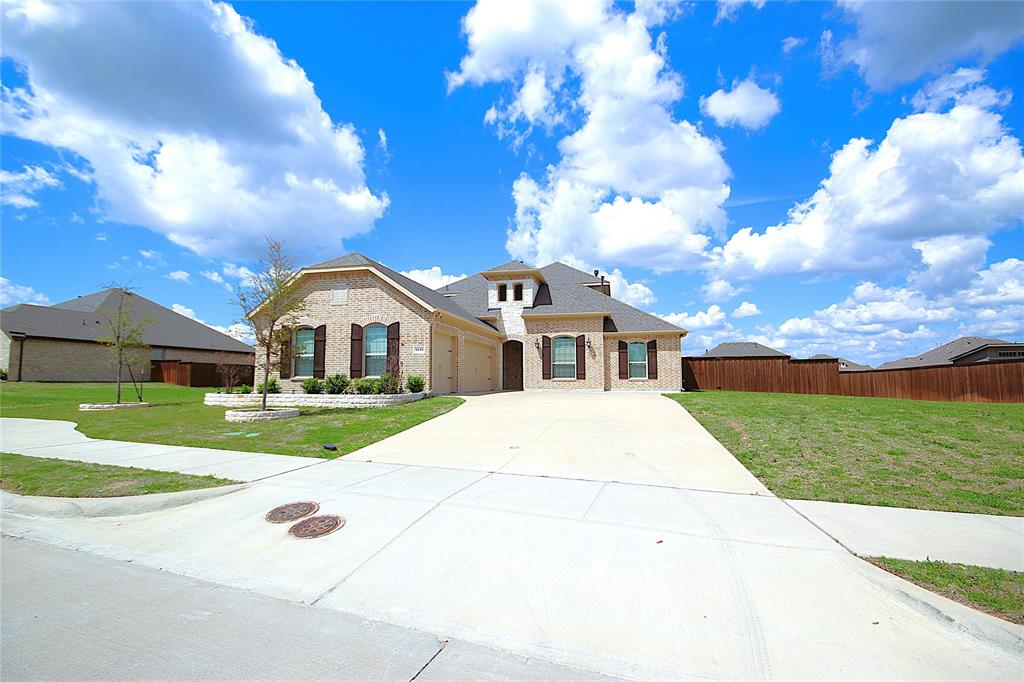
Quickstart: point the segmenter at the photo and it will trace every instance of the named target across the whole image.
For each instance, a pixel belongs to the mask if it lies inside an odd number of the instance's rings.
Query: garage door
[[[460,391],[471,392],[485,392],[491,390],[491,359],[492,351],[488,346],[467,341],[464,348],[465,357],[464,374],[460,383]]]
[[[454,337],[434,332],[432,343],[432,352],[431,391],[436,394],[447,394],[452,392],[452,381],[454,361]]]

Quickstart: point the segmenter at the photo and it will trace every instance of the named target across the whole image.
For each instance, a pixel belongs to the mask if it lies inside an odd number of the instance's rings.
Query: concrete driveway
[[[515,392],[466,397],[466,404],[442,416],[349,455],[345,459],[600,481],[619,482],[765,495],[771,493],[677,403],[657,393]]]

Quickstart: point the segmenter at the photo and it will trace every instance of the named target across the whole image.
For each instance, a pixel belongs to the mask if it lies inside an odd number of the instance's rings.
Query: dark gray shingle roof
[[[308,266],[304,269],[313,269],[337,267],[353,267],[362,266],[373,267],[389,277],[409,292],[436,309],[440,309],[481,328],[495,331],[494,327],[483,322],[469,312],[450,298],[382,264],[359,253],[353,253],[314,265]]]
[[[833,359],[839,361],[840,365],[840,371],[865,371],[873,369],[871,366],[855,362],[842,358],[825,354],[817,354],[810,357],[809,359]]]
[[[746,341],[747,342],[723,342],[719,344],[705,353],[703,357],[789,357],[789,355],[759,343]]]
[[[492,272],[515,271],[533,269],[531,266],[528,266],[519,261],[510,261],[506,263],[484,271],[482,272]]]
[[[117,289],[107,289],[50,306],[22,304],[0,310],[0,325],[4,332],[38,337],[84,341],[94,341],[109,334],[104,314],[110,315],[117,305]],[[128,292],[129,313],[135,319],[149,318],[157,324],[147,327],[144,338],[147,345],[235,352],[254,352],[252,347],[216,330],[147,299],[136,293]]]
[[[952,358],[987,344],[998,344],[1009,343],[1003,340],[971,336],[964,336],[919,355],[906,357],[879,365],[877,369],[896,369],[917,367],[938,366],[952,364]]]

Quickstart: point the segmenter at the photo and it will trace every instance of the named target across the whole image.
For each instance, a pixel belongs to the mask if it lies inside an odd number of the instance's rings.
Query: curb
[[[854,555],[858,560],[858,570],[874,586],[887,593],[904,605],[947,628],[981,641],[1005,652],[1019,657],[1024,656],[1024,627],[1003,620],[941,596],[884,570],[858,556]]]
[[[105,517],[135,515],[177,507],[229,494],[250,486],[247,483],[203,489],[135,496],[103,498],[64,498],[22,495],[8,492],[0,492],[0,511],[22,515],[61,518],[86,517]]]

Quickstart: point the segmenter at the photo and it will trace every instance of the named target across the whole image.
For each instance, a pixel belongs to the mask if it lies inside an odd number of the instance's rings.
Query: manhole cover
[[[289,533],[298,538],[314,538],[323,536],[331,533],[339,529],[344,526],[345,520],[341,517],[333,515],[323,515],[307,518],[298,522],[289,529]]]
[[[267,513],[265,519],[271,523],[285,523],[292,522],[315,513],[319,510],[319,504],[315,502],[304,501],[285,504],[277,507]]]

